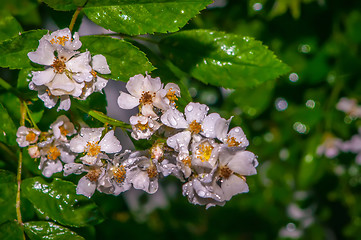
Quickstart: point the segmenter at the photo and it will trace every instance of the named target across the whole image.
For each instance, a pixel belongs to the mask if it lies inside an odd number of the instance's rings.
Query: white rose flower
[[[75,134],[76,132],[75,127],[74,129],[74,124],[70,122],[70,120],[64,115],[62,115],[58,117],[54,123],[50,125],[50,129],[52,129],[55,139],[58,139],[64,142],[66,142],[68,141],[67,136],[71,136]]]
[[[132,137],[137,140],[142,139],[149,139],[153,134],[153,133],[157,131],[161,125],[161,124],[152,118],[141,115],[137,115],[139,116],[131,116],[130,119],[130,123],[132,126],[133,133],[132,131],[131,135]]]
[[[35,143],[38,141],[38,137],[40,134],[42,132],[33,128],[28,128],[24,126],[20,126],[18,129],[16,134],[17,138],[16,140],[20,147],[25,147]]]

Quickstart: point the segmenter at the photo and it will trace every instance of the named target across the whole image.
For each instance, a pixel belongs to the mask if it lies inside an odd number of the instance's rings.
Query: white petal
[[[185,114],[187,122],[190,123],[195,120],[196,122],[201,123],[207,114],[207,113],[209,109],[207,105],[198,103],[190,102],[185,108]]]
[[[217,120],[216,124],[215,133],[217,138],[223,142],[226,140],[227,136],[227,134],[229,126],[231,119],[227,120],[223,118],[221,118]]]
[[[72,75],[73,79],[79,83],[85,82],[89,82],[93,80],[93,76],[90,72],[86,72],[86,71],[84,72],[80,72]]]
[[[129,94],[122,92],[120,92],[120,96],[118,98],[118,104],[120,108],[125,109],[131,109],[139,105],[139,99]]]
[[[208,138],[216,138],[216,131],[215,133],[216,126],[216,122],[221,118],[219,114],[217,113],[212,113],[210,114],[204,118],[202,125],[202,135],[203,135]],[[217,127],[218,129],[218,124]]]
[[[43,65],[50,66],[53,62],[55,58],[54,53],[54,49],[50,43],[44,39],[40,39],[39,41],[39,45],[36,51],[34,52],[29,52],[28,55],[29,59],[33,62]]]
[[[64,95],[69,92],[73,91],[75,87],[74,81],[68,78],[65,73],[61,74],[56,74],[52,82],[46,84],[53,95],[57,96]]]
[[[144,76],[141,73],[130,78],[126,85],[126,88],[131,95],[134,96],[138,98],[140,98],[141,95],[143,91],[150,91],[147,89],[145,90],[143,84],[143,83],[145,80]]]
[[[105,79],[98,76],[96,79],[96,82],[94,83],[95,89],[93,89],[97,92],[101,92],[102,89],[105,88],[108,82],[109,81]]]
[[[114,131],[112,130],[105,134],[105,135],[101,141],[100,140],[99,146],[101,146],[101,151],[108,153],[116,153],[121,151],[122,147],[120,144],[120,142],[114,135]]]
[[[96,189],[96,183],[92,182],[86,177],[84,175],[79,181],[76,189],[76,193],[79,194],[83,195],[89,198],[93,195]]]
[[[69,110],[71,105],[71,101],[69,97],[70,96],[61,96],[60,99],[60,103],[58,108],[57,111],[63,110],[67,111]]]
[[[147,117],[158,118],[157,114],[153,111],[153,105],[147,104],[145,105],[143,105],[141,109],[142,116],[143,115]]]
[[[54,68],[49,68],[43,71],[33,71],[32,74],[33,75],[32,82],[37,85],[43,85],[48,83],[51,81],[52,81],[56,74],[53,69]]]
[[[84,170],[84,165],[79,163],[69,163],[64,165],[63,172],[64,176],[67,176],[71,174],[77,174],[77,175],[82,173],[86,170]]]
[[[78,135],[71,139],[70,144],[70,150],[76,153],[83,153],[85,151],[85,147],[88,142],[87,139],[85,139],[79,135]]]
[[[191,132],[187,131],[183,131],[172,136],[167,139],[167,145],[171,147],[176,151],[180,152],[184,152],[188,153],[188,148],[191,138]]]
[[[103,55],[99,54],[92,57],[92,66],[95,71],[100,73],[103,74],[110,74],[111,72],[107,63],[107,61],[105,57]]]
[[[80,48],[82,45],[82,44],[79,39],[79,35],[78,32],[75,32],[73,36],[73,37],[72,41],[68,41],[65,43],[65,47],[72,50],[76,50]]]
[[[244,193],[249,191],[248,185],[247,184],[244,180],[239,177],[235,175],[231,175],[228,179],[224,179],[221,186],[222,189],[224,194],[224,200],[228,201],[229,200],[235,195],[240,193]]]
[[[247,147],[249,145],[249,141],[247,140],[246,136],[243,131],[241,127],[235,127],[230,130],[228,134],[228,137],[234,137],[236,141],[240,143],[239,147]]]
[[[256,157],[252,152],[246,151],[238,151],[231,159],[228,163],[228,167],[233,171],[241,175],[245,175],[245,176],[249,175],[253,175],[257,173],[255,166],[256,168],[258,164],[258,162]],[[220,160],[222,164],[221,157],[220,155]]]
[[[43,175],[48,178],[52,176],[54,173],[61,172],[63,168],[62,164],[59,160],[53,161],[49,161],[51,160],[47,161],[46,162],[42,172]]]
[[[184,129],[188,127],[188,123],[185,119],[183,114],[181,112],[174,108],[169,108],[161,117],[161,122],[167,126],[178,129]]]
[[[79,52],[74,51],[61,47],[60,47],[57,52],[58,52],[58,59],[60,59],[65,62],[66,62],[72,57]]]
[[[156,92],[160,90],[162,88],[162,84],[160,79],[159,77],[153,78],[149,75],[147,73],[145,80],[143,84],[144,84],[144,89],[148,89],[146,91]]]
[[[91,59],[90,54],[88,51],[83,53],[82,53],[74,57],[67,62],[66,63],[66,68],[75,73],[84,72],[89,72],[90,74],[91,70],[92,70],[90,65],[89,64]]]

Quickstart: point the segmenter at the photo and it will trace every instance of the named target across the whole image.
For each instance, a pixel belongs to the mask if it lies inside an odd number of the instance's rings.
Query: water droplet
[[[238,129],[237,127],[234,131],[237,133],[241,132],[240,131],[239,127]]]
[[[188,105],[186,109],[189,113],[190,112],[193,110],[193,106],[192,105]]]
[[[198,191],[198,193],[197,194],[201,197],[203,197],[207,194],[203,191]]]

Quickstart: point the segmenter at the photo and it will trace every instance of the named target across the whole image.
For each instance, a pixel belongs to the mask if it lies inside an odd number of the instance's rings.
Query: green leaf
[[[40,221],[32,221],[24,224],[25,229],[26,233],[31,240],[39,240],[43,239],[56,240],[69,240],[67,239],[76,240],[84,240],[84,238],[78,235],[74,232],[62,226],[56,224],[52,222]]]
[[[20,35],[4,41],[4,42],[0,43],[0,67],[14,69],[30,68],[34,68],[29,59],[26,55],[31,51],[35,51],[38,46],[40,38],[48,32],[45,30],[35,30],[31,31],[25,32]]]
[[[205,83],[227,88],[250,87],[257,85],[268,80],[272,80],[289,71],[289,67],[276,58],[272,51],[268,50],[261,42],[249,37],[244,37],[237,35],[205,30],[190,30],[177,33],[164,38],[160,43],[161,51],[177,66],[182,70]]]
[[[17,129],[15,125],[4,106],[0,103],[0,141],[4,142],[10,145],[16,145],[16,135]]]
[[[11,172],[4,170],[0,169],[0,220],[0,224],[1,224],[9,220],[13,220],[16,219],[16,213],[15,209],[16,195],[17,188],[16,181],[16,176]],[[2,239],[1,236],[0,239]]]
[[[255,117],[262,113],[266,109],[270,102],[275,84],[275,81],[268,81],[252,89],[248,89],[240,88],[242,89],[237,89],[231,94],[229,98],[233,100],[242,111],[251,117]]]
[[[52,183],[49,183],[41,177],[39,177],[25,179],[22,183],[22,190],[25,197],[29,199],[32,204],[40,211],[43,212],[53,220],[67,226],[79,227],[96,224],[104,220],[94,202],[82,195],[76,195],[76,185],[70,182],[55,178]]]
[[[112,73],[108,75],[104,75],[105,78],[110,78],[115,80],[128,81],[130,77],[140,73],[151,72],[154,68],[147,58],[144,53],[134,46],[128,42],[122,40],[104,36],[87,36],[85,37],[81,37],[82,45],[82,49],[88,49],[92,55],[101,54],[106,57],[111,72]]]
[[[23,232],[18,224],[14,222],[8,222],[1,225],[0,226],[0,239],[3,240],[23,240],[24,238]]]
[[[196,15],[209,4],[213,2],[210,0],[180,0],[176,1],[172,0],[140,0],[136,1],[106,0],[101,1],[89,1],[85,7],[84,11],[88,18],[97,24],[107,29],[131,35],[135,35],[158,32],[164,33],[177,31],[187,23],[189,19],[190,19]]]
[[[19,34],[19,32],[22,32],[22,28],[21,26],[18,22],[7,10],[3,9],[1,9],[0,12],[0,42],[7,39]]]
[[[79,7],[83,6],[86,2],[86,0],[43,0],[48,6],[56,10],[61,11],[68,11],[75,10],[79,5]],[[70,22],[70,19],[69,20]]]

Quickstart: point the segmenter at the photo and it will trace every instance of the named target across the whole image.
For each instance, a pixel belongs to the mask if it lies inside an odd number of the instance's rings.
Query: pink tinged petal
[[[111,130],[106,134],[100,142],[99,145],[101,147],[101,151],[108,153],[116,153],[121,151],[122,147],[120,144],[120,142],[114,135],[114,130]]]
[[[185,115],[188,123],[190,123],[195,120],[196,122],[201,123],[207,114],[207,113],[209,109],[207,105],[198,103],[190,102],[185,108]]]
[[[181,112],[174,108],[169,108],[161,117],[161,122],[167,126],[178,129],[184,129],[188,127],[188,123],[185,119],[183,114]]]
[[[167,139],[167,144],[168,146],[173,148],[175,151],[183,153],[188,153],[188,148],[191,138],[191,132],[189,131],[183,131],[172,136]]]
[[[234,137],[236,141],[240,143],[239,147],[247,147],[249,144],[249,142],[241,127],[236,127],[234,128],[233,128],[229,131],[228,136],[230,138]]]
[[[101,92],[101,91],[105,86],[106,88],[106,86],[108,82],[109,81],[105,79],[98,76],[96,79],[96,82],[94,83],[95,89],[93,89],[97,92]]]
[[[227,201],[231,199],[234,195],[241,193],[245,193],[249,191],[249,189],[247,183],[241,178],[235,175],[231,175],[228,179],[223,179],[223,181],[221,187],[223,191],[224,197],[223,201],[224,200]]]
[[[253,175],[257,173],[256,168],[258,166],[258,162],[256,157],[252,152],[246,151],[239,151],[234,155],[233,155],[227,166],[228,166],[232,171],[244,176]]]
[[[64,176],[67,176],[71,174],[77,174],[77,175],[82,173],[86,170],[84,170],[84,165],[79,163],[68,163],[64,165],[63,172]]]
[[[216,122],[221,118],[219,114],[217,113],[212,113],[210,114],[204,118],[202,125],[202,135],[203,135],[208,138],[216,138],[216,134],[215,129],[218,128],[218,124],[216,127]]]
[[[63,91],[68,92],[72,92],[70,91],[74,90],[75,86],[73,81],[67,77],[65,73],[61,74],[56,74],[52,82],[46,84],[53,95],[57,96],[61,95],[65,95],[67,93],[62,92]],[[57,91],[55,90],[63,90],[61,91]]]
[[[48,83],[52,81],[56,75],[53,68],[49,68],[43,71],[36,71],[32,72],[33,78],[32,77],[32,82],[36,85],[43,85]]]
[[[54,49],[52,45],[46,40],[42,38],[42,39],[39,40],[39,45],[36,51],[34,52],[30,52],[27,54],[30,60],[35,63],[47,66],[50,66],[53,62],[55,58],[54,53]]]
[[[96,189],[96,184],[95,182],[91,182],[88,178],[84,176],[79,181],[76,189],[76,193],[79,194],[83,195],[89,198],[93,195]]]
[[[144,89],[143,83],[145,80],[144,76],[141,73],[130,78],[126,85],[126,88],[131,95],[137,97],[138,99],[140,98],[143,91],[149,91],[148,89]]]
[[[107,63],[106,59],[103,55],[99,54],[92,57],[92,66],[95,71],[100,73],[103,74],[110,74],[111,72]]]
[[[71,101],[69,97],[70,96],[61,96],[60,99],[60,103],[58,108],[57,111],[63,110],[67,111],[69,110],[71,105]]]
[[[89,51],[82,53],[74,57],[67,62],[66,61],[66,66],[68,70],[75,73],[84,72],[89,72],[90,74],[91,70],[92,70],[90,65],[89,65],[91,58]]]
[[[122,92],[120,92],[120,96],[118,98],[118,104],[120,108],[125,109],[131,109],[139,105],[139,99],[129,94]]]
[[[52,176],[54,173],[61,172],[63,168],[62,164],[59,160],[53,161],[49,161],[51,160],[47,161],[46,160],[45,167],[43,169],[42,174],[46,177],[48,178]]]

